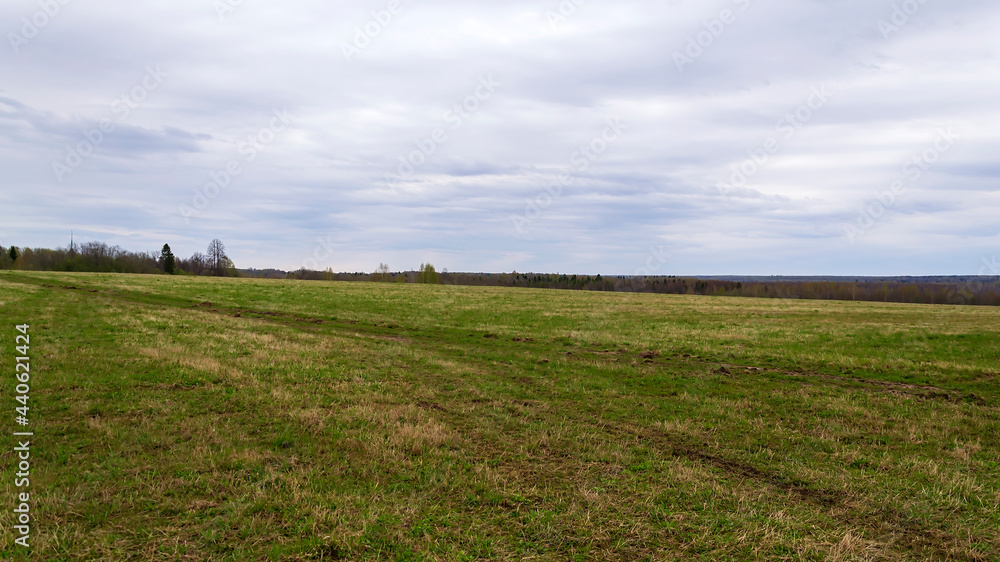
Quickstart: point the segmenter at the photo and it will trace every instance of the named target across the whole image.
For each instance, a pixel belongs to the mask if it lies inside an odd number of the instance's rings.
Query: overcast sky
[[[998,274],[983,268],[1000,250],[1000,4],[984,0],[642,0],[458,1],[183,0],[128,2],[97,0],[5,0],[0,6],[0,205],[0,245],[66,247],[72,228],[78,241],[99,240],[134,250],[157,250],[166,242],[182,257],[205,249],[211,238],[222,238],[237,266],[372,271],[381,261],[398,271],[427,262],[454,271],[520,271],[620,274]]]

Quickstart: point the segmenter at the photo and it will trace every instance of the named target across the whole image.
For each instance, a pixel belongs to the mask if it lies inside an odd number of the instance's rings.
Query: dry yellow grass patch
[[[297,419],[301,425],[302,429],[310,432],[314,435],[317,435],[323,431],[330,416],[329,412],[320,409],[313,408],[309,409],[297,409],[290,414]]]
[[[840,541],[833,545],[829,545],[827,550],[828,560],[837,562],[850,561],[858,561],[883,560],[886,556],[885,545],[864,539],[861,533],[849,529]]]
[[[99,417],[88,417],[86,420],[87,427],[94,432],[103,433],[106,437],[111,438],[115,437],[111,426],[106,419],[103,419]]]
[[[419,455],[431,450],[445,448],[458,448],[462,443],[462,437],[450,427],[428,415],[415,405],[401,405],[364,402],[346,409],[349,416],[368,421],[376,425],[376,430],[367,432],[370,445],[383,452],[396,451],[412,455]]]

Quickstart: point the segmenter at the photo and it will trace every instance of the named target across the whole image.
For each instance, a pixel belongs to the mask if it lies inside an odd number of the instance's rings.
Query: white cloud
[[[67,230],[138,250],[170,243],[181,256],[203,250],[209,239],[221,236],[240,266],[297,268],[314,253],[317,238],[336,238],[336,250],[323,265],[345,270],[372,269],[382,260],[402,269],[433,258],[449,269],[630,273],[645,263],[651,247],[668,246],[674,254],[662,273],[914,274],[975,272],[980,256],[997,253],[998,138],[1000,79],[995,71],[1000,8],[986,1],[928,2],[886,39],[878,23],[893,16],[893,1],[844,1],[586,2],[553,26],[546,14],[560,3],[408,1],[350,64],[340,50],[387,2],[244,2],[220,19],[210,0],[133,3],[92,0],[70,3],[26,44],[0,51],[6,77],[0,94],[0,199],[6,210],[0,243],[41,246],[65,245]],[[856,244],[848,243],[842,227],[898,175],[906,159],[932,141],[935,129],[951,126],[961,138]],[[611,117],[619,117],[629,128],[590,168],[579,173],[524,236],[509,221],[556,176]],[[230,161],[243,158],[239,145],[266,126],[274,110],[285,108],[296,118],[187,226],[177,210]],[[117,128],[60,184],[50,166],[102,119],[116,119]],[[671,57],[725,8],[737,11],[747,6],[681,74]],[[386,186],[385,175],[438,127],[448,135],[402,185]],[[771,136],[782,145],[741,188],[722,194],[716,186]],[[776,129],[779,119],[808,102],[811,89],[826,84],[836,93],[789,139]],[[474,92],[482,76],[492,76],[503,85],[454,129],[444,114]],[[112,104],[141,84],[148,66],[160,65],[169,75],[122,119]],[[0,6],[0,29],[8,39],[39,7],[31,0],[17,0]]]

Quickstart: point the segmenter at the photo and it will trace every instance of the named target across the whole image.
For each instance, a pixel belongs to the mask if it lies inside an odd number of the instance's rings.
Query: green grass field
[[[1000,368],[1000,309],[965,307],[724,298],[391,284],[339,283],[0,271],[0,355],[5,372],[0,394],[0,420],[8,438],[2,454],[0,557],[5,559],[206,560],[1000,560],[1000,426],[997,385]],[[33,524],[30,556],[14,542],[15,465],[14,324],[30,323]]]

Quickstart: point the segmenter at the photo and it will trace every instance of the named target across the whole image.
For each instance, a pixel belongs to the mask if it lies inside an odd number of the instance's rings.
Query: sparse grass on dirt
[[[567,292],[546,290],[83,274],[0,272],[0,356],[5,373],[13,372],[14,323],[31,323],[34,530],[31,558],[39,560],[524,560],[1000,560],[999,309],[988,308]],[[24,558],[13,542],[11,508],[0,511],[0,557]],[[12,506],[14,454],[4,446],[0,498]],[[13,376],[2,382],[8,433],[14,430]]]

